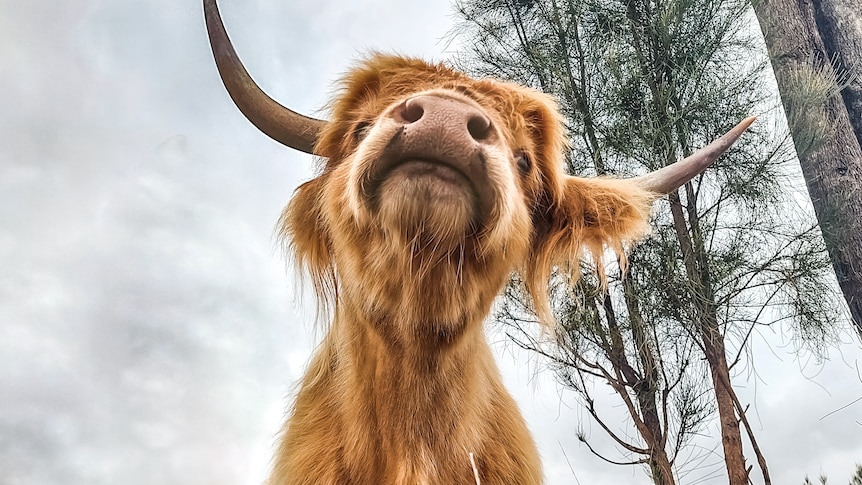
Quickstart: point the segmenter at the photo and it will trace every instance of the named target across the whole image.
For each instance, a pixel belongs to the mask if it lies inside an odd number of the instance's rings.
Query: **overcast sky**
[[[298,184],[312,175],[311,158],[279,146],[255,130],[234,108],[220,83],[207,44],[200,4],[195,0],[74,0],[0,0],[0,485],[259,484],[265,479],[277,432],[292,391],[318,337],[312,329],[313,303],[300,299],[272,235],[277,216]],[[221,0],[223,18],[249,71],[275,99],[312,115],[323,106],[335,80],[361,53],[373,49],[443,60],[454,49],[445,40],[452,21],[448,1]],[[801,483],[803,475],[830,474],[830,483],[845,484],[856,462],[862,463],[862,404],[861,349],[847,334],[822,366],[793,356],[793,346],[776,334],[758,339],[753,351],[759,381],[737,376],[742,400],[748,404],[776,484]],[[648,484],[642,469],[604,464],[579,444],[574,434],[582,428],[608,456],[623,459],[567,393],[561,392],[539,360],[498,343],[500,366],[541,448],[549,484]],[[723,484],[715,423],[701,441],[702,467],[686,476],[684,483]],[[610,416],[620,412],[616,400],[601,403]]]

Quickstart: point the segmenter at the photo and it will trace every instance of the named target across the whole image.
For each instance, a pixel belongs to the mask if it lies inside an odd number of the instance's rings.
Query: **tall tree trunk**
[[[641,371],[640,379],[633,385],[645,427],[648,432],[645,437],[650,449],[649,465],[654,485],[675,485],[673,469],[666,451],[667,423],[662,420],[660,413],[666,415],[666,395],[661,398],[661,410],[659,406],[659,392],[665,383],[661,382],[661,370],[656,360],[661,358],[656,351],[656,345],[649,336],[646,324],[643,319],[631,278],[623,277],[624,298],[628,312],[632,341],[637,351],[637,357]]]
[[[862,43],[859,24],[862,18],[857,0],[755,0],[753,6],[765,39],[791,132],[807,186],[839,283],[858,331],[862,337],[862,140],[861,90],[857,78],[856,91],[850,85],[839,96],[841,72],[835,73],[833,60],[856,70],[862,69],[862,48],[850,42]],[[856,123],[856,132],[851,122],[851,115]]]
[[[627,387],[631,388],[635,395],[638,407],[630,409],[630,414],[646,446],[648,453],[647,462],[655,485],[675,485],[672,466],[665,449],[666,433],[659,414],[659,406],[657,400],[657,392],[659,384],[652,346],[647,343],[645,333],[639,330],[643,328],[639,312],[636,308],[636,302],[631,301],[630,282],[623,281],[627,287],[626,302],[630,313],[634,308],[634,313],[629,315],[635,344],[638,348],[637,357],[643,370],[639,371],[629,363],[622,334],[610,296],[606,291],[601,301],[607,318],[610,341],[607,353],[618,377],[618,382],[626,385],[615,387],[621,396],[628,392]],[[666,401],[661,402],[662,407],[667,405]]]
[[[717,405],[726,467],[728,474],[729,485],[745,485],[749,483],[748,470],[745,465],[742,440],[733,399],[733,389],[726,384],[730,382],[730,376],[726,358],[724,341],[716,323],[707,317],[701,328],[701,338],[706,358],[710,368],[714,392]]]
[[[669,199],[674,225],[682,252],[688,280],[696,297],[695,304],[698,332],[711,375],[718,413],[725,461],[729,485],[745,485],[749,483],[744,457],[742,440],[733,400],[733,388],[725,383],[731,383],[723,337],[716,318],[714,300],[706,266],[706,259],[702,253],[701,240],[697,237],[692,237],[683,210],[683,206],[677,193],[670,193]],[[693,216],[689,222],[694,236],[698,234],[697,218]]]
[[[858,0],[813,0],[814,12],[816,25],[827,52],[840,71],[848,74],[841,84],[846,84],[841,94],[849,115],[851,124],[856,135],[858,141],[862,146],[862,11]]]

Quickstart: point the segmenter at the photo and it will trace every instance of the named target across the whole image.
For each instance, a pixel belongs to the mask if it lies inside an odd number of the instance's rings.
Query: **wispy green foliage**
[[[834,292],[827,278],[831,269],[810,211],[799,207],[789,195],[785,163],[792,158],[785,140],[775,140],[760,123],[709,170],[658,206],[654,216],[654,233],[630,251],[625,278],[618,267],[609,269],[611,280],[605,293],[589,268],[575,285],[558,277],[552,299],[560,330],[552,343],[537,337],[529,324],[530,306],[516,282],[510,287],[500,315],[518,344],[545,354],[561,381],[580,395],[588,411],[624,451],[625,463],[646,464],[655,483],[672,483],[694,463],[707,458],[692,450],[680,453],[717,409],[717,393],[724,393],[724,410],[747,426],[743,408],[731,390],[729,368],[745,360],[748,338],[762,326],[788,321],[800,346],[817,351],[833,336]],[[768,94],[761,86],[765,58],[749,35],[747,3],[743,0],[460,0],[455,3],[461,21],[457,31],[465,47],[457,63],[477,75],[514,80],[556,95],[568,123],[572,148],[566,158],[571,174],[631,176],[668,165],[720,135],[744,117],[766,110]],[[618,437],[602,420],[602,410],[594,408],[589,383],[597,379],[609,383],[630,413],[635,431]],[[698,473],[710,474],[723,467],[719,462],[706,469],[701,462]],[[712,378],[714,394],[704,385]]]
[[[857,465],[854,475],[850,479],[849,485],[862,485],[862,465]],[[822,474],[818,478],[819,483],[822,485],[828,485],[828,477]],[[803,485],[813,485],[813,484],[807,475],[804,479]]]

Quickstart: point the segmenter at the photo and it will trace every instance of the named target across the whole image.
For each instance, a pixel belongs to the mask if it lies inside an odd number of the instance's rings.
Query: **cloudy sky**
[[[257,132],[231,104],[218,79],[207,43],[200,4],[195,0],[75,0],[0,0],[0,485],[197,484],[259,484],[264,480],[283,412],[317,337],[312,327],[313,303],[302,299],[273,238],[274,221],[297,185],[312,175],[310,158],[283,148]],[[308,114],[321,108],[337,76],[364,51],[374,49],[444,60],[454,47],[445,40],[452,21],[448,0],[418,2],[355,0],[222,0],[222,13],[239,52],[253,76],[278,100]],[[832,483],[844,483],[862,454],[862,348],[846,334],[823,365],[793,356],[793,346],[777,333],[759,337],[754,348],[756,381],[751,373],[737,377],[743,401],[752,404],[752,416],[776,484],[800,483],[804,474],[828,473]],[[621,457],[537,359],[498,342],[499,364],[539,443],[549,484],[650,483],[641,469],[605,465],[579,444],[574,434],[582,428],[609,456]],[[686,476],[685,483],[722,484],[715,424],[701,440],[702,466]],[[617,402],[606,400],[607,414],[619,413]]]

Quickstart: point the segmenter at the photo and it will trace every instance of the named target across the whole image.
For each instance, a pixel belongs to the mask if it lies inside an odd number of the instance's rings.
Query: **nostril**
[[[485,139],[489,136],[491,129],[491,121],[487,116],[476,114],[478,115],[471,116],[467,124],[467,129],[474,140],[480,141]]]
[[[414,98],[404,101],[401,111],[401,116],[406,123],[413,123],[421,119],[424,114],[424,109],[420,101]]]

